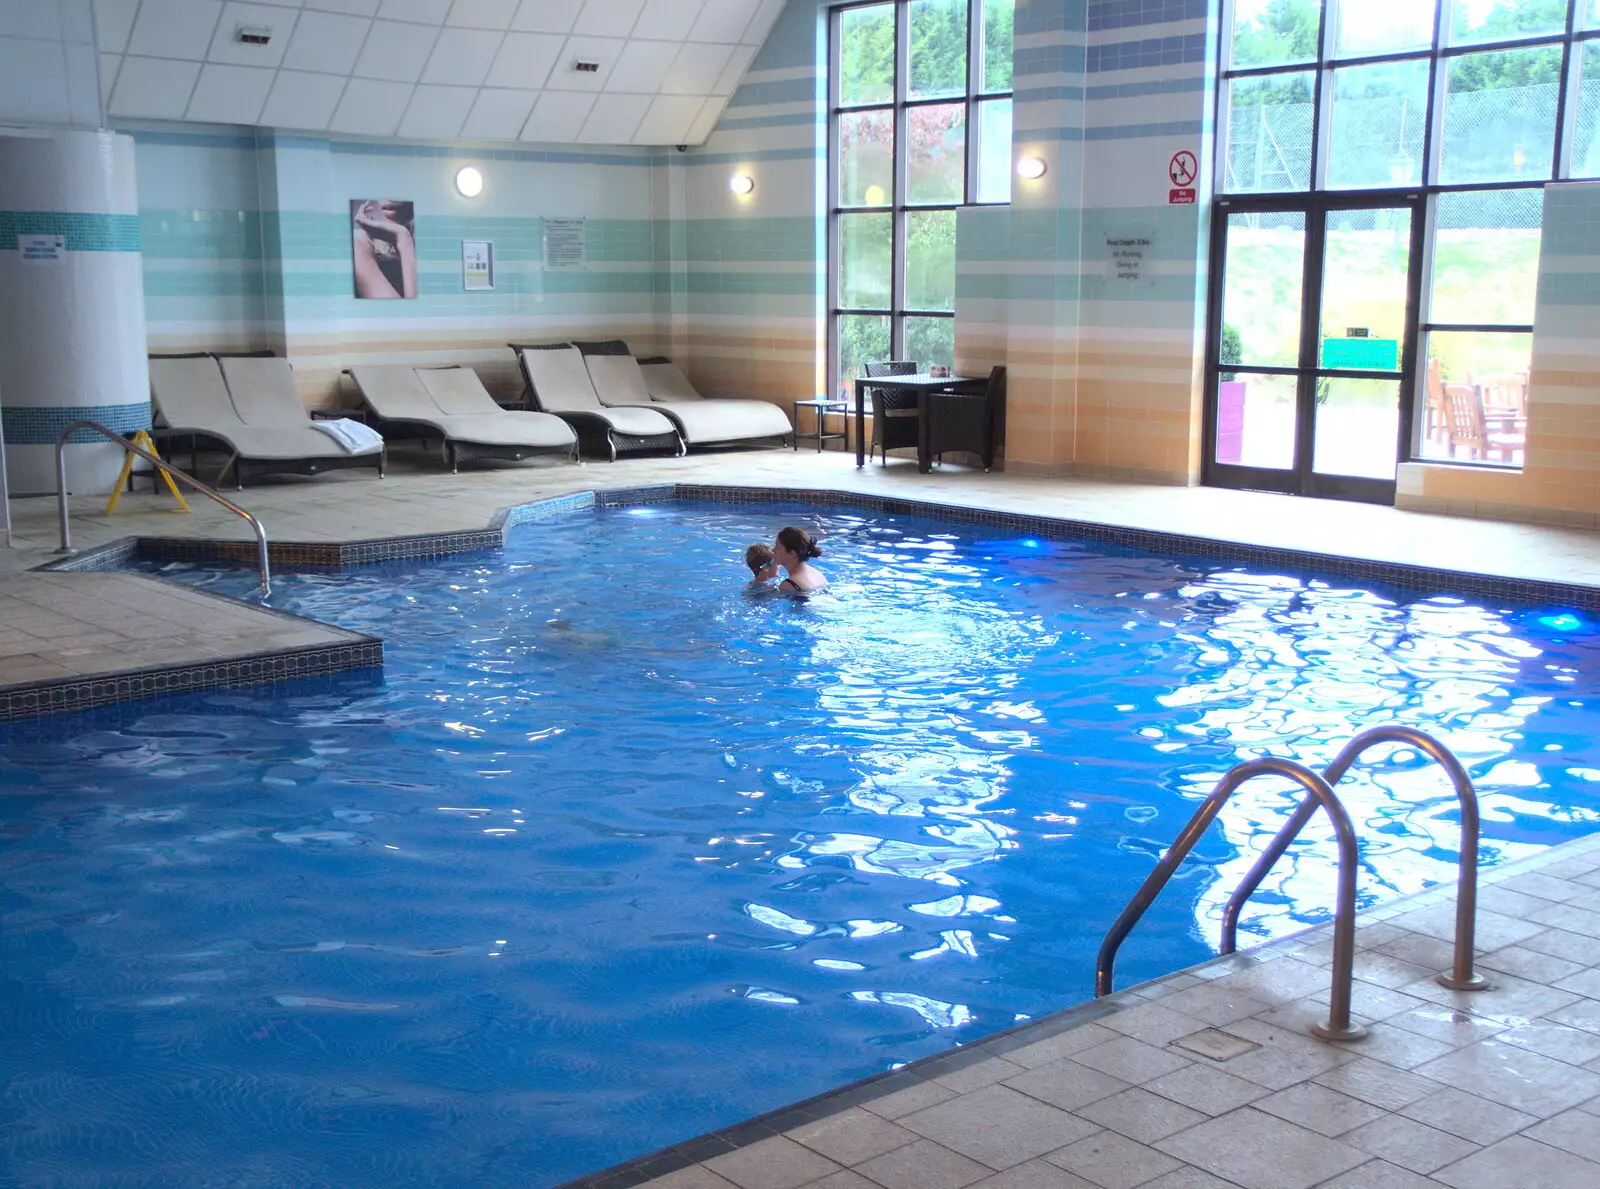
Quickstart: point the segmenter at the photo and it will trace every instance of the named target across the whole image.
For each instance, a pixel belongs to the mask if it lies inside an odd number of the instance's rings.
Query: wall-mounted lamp
[[[1042,158],[1034,156],[1025,156],[1018,159],[1016,166],[1016,173],[1021,179],[1034,180],[1043,176],[1047,171],[1047,164]]]
[[[476,167],[466,166],[460,169],[455,176],[455,186],[459,194],[468,198],[477,197],[483,190],[483,176]]]
[[[734,194],[742,196],[752,193],[755,187],[755,182],[752,176],[744,174],[737,174],[730,178],[729,187]]]

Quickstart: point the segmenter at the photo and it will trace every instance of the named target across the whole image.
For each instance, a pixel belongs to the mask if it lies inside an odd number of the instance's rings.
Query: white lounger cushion
[[[569,346],[557,349],[523,348],[519,351],[542,408],[551,413],[587,414],[603,420],[615,431],[632,436],[643,437],[671,435],[676,431],[673,423],[660,413],[649,409],[633,408],[604,408],[596,394],[581,353],[577,348]]]
[[[403,365],[370,365],[351,368],[351,374],[364,399],[380,418],[425,424],[449,440],[485,445],[525,446],[539,448],[570,446],[576,438],[568,424],[553,416],[502,409],[495,405],[470,369],[416,369]],[[437,382],[439,389],[460,393],[470,384],[475,384],[494,411],[455,415],[442,410],[432,389]]]
[[[681,403],[655,402],[653,406],[674,420],[687,445],[714,444],[787,435],[791,428],[788,418],[777,406],[758,400],[695,400]],[[610,406],[651,403],[640,365],[633,356],[590,355],[585,358],[594,387],[602,402]]]
[[[653,401],[669,403],[704,400],[703,396],[696,391],[680,370],[670,362],[657,363],[640,363],[639,368],[650,397]]]
[[[272,460],[348,457],[353,453],[313,427],[301,408],[302,423],[285,425],[248,425],[240,418],[216,359],[206,358],[149,360],[152,396],[168,427],[177,432],[193,432],[220,440],[245,459]]]

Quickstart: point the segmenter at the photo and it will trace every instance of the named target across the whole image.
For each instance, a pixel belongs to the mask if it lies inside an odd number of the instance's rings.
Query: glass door
[[[1216,485],[1392,503],[1397,460],[1408,437],[1411,347],[1415,337],[1422,218],[1417,197],[1311,196],[1286,200],[1219,200],[1214,228],[1211,350],[1208,364],[1205,482]]]

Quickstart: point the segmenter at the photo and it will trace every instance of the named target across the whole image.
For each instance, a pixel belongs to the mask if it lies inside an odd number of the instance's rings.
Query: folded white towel
[[[375,430],[360,422],[346,418],[314,421],[313,426],[331,437],[351,454],[369,453],[382,448],[384,439]]]

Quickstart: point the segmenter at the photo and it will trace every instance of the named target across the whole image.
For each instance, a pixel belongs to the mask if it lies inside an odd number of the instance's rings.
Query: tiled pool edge
[[[1017,1025],[971,1044],[926,1057],[897,1069],[864,1078],[727,1127],[675,1144],[561,1184],[555,1189],[628,1189],[865,1104],[1004,1054],[1013,1052],[1150,1001],[1164,984],[1183,975],[1206,981],[1300,952],[1332,937],[1331,927],[1321,924],[1232,955],[1222,955],[1118,991],[1101,999],[1090,999],[1044,1017]],[[1599,833],[1549,847],[1534,855],[1479,872],[1481,888],[1600,849]],[[1440,885],[1378,904],[1358,915],[1358,930],[1433,904],[1454,901],[1454,885]],[[1357,1054],[1359,1041],[1350,1043]]]

